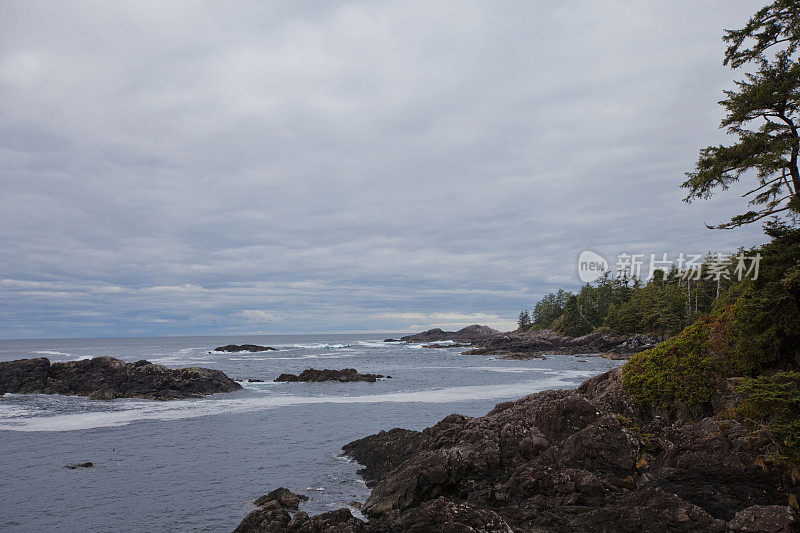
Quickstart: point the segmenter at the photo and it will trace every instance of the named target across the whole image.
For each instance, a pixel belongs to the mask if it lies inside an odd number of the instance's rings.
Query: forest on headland
[[[701,149],[694,170],[687,173],[681,187],[687,191],[684,201],[692,203],[727,190],[736,183],[746,184],[745,210],[728,221],[707,227],[714,230],[729,230],[752,224],[762,224],[768,243],[727,256],[708,254],[702,264],[705,273],[682,269],[679,265],[653,272],[646,281],[626,274],[605,276],[573,293],[562,290],[545,295],[531,310],[519,313],[519,330],[549,329],[571,337],[604,330],[623,335],[641,333],[660,337],[664,342],[633,357],[622,369],[624,389],[641,406],[667,413],[709,405],[734,383],[738,400],[715,414],[740,420],[765,447],[770,461],[800,463],[800,219],[800,57],[800,4],[793,0],[777,0],[758,10],[741,29],[726,30],[723,39],[727,45],[723,63],[735,70],[748,69],[719,103],[726,113],[720,125],[736,142]],[[737,257],[758,258],[757,269],[745,269]]]

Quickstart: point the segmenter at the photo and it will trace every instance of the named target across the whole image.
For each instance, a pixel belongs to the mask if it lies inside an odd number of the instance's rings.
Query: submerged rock
[[[229,392],[241,389],[240,385],[218,370],[196,367],[172,369],[143,360],[132,363],[106,356],[91,359],[50,364],[48,358],[26,359],[0,363],[0,393],[37,393],[87,396],[94,399],[110,399],[128,397],[163,400],[198,397],[221,392]]]
[[[378,374],[359,374],[356,369],[350,368],[339,370],[331,370],[327,369],[319,370],[310,368],[303,371],[298,375],[284,373],[274,380],[277,382],[321,382],[328,381],[351,382],[358,381],[375,382],[379,378],[385,377]]]
[[[87,461],[87,462],[69,465],[66,465],[65,468],[72,469],[87,468],[91,468],[95,465],[91,462]]]
[[[240,352],[253,352],[276,351],[276,349],[272,347],[249,344],[237,345],[232,344],[215,348],[214,351],[219,352],[229,352],[233,353]]]

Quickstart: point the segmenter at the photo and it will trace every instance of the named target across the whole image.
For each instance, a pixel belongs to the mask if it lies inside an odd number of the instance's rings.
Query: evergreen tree
[[[702,149],[694,172],[689,172],[682,187],[689,191],[684,200],[688,202],[711,197],[715,189],[727,189],[744,175],[754,171],[755,185],[744,195],[753,209],[732,218],[730,222],[708,227],[729,228],[745,225],[778,213],[800,214],[800,171],[798,167],[800,143],[800,67],[795,56],[800,39],[800,10],[796,1],[778,0],[757,13],[742,30],[727,30],[724,39],[729,43],[724,62],[735,68],[747,63],[757,63],[758,72],[745,74],[745,79],[735,82],[737,89],[725,91],[726,98],[719,102],[727,112],[720,125],[739,141],[729,146],[710,146]],[[766,54],[768,48],[776,52],[772,58]],[[744,45],[753,41],[749,48]]]
[[[530,315],[528,310],[523,310],[520,314],[518,318],[518,328],[520,331],[524,331],[530,328],[531,324],[531,320]]]

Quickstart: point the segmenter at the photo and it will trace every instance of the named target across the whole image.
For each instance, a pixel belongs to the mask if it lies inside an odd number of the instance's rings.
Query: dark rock
[[[527,359],[541,357],[545,354],[598,355],[613,359],[627,359],[633,354],[656,345],[659,340],[643,335],[635,335],[631,337],[620,336],[612,333],[595,333],[573,338],[564,336],[549,330],[516,331],[485,336],[473,342],[477,347],[466,352],[467,355],[490,355],[508,359]]]
[[[276,349],[272,347],[249,344],[237,345],[232,344],[215,348],[214,351],[219,352],[230,352],[234,353],[239,352],[253,352],[276,351]]]
[[[283,487],[281,487],[257,499],[254,503],[257,507],[265,507],[271,502],[276,502],[279,508],[297,510],[301,501],[307,501],[308,497],[304,495],[295,493]]]
[[[423,432],[395,429],[360,439],[343,447],[344,452],[364,466],[360,473],[374,489],[362,508],[371,525],[386,531],[694,531],[797,531],[797,517],[786,504],[800,488],[787,470],[762,462],[763,451],[734,420],[681,418],[665,419],[638,407],[622,388],[619,368],[585,381],[576,391],[544,391],[515,401],[499,404],[486,416],[475,418],[452,414]]]
[[[86,468],[90,468],[94,467],[94,463],[86,461],[88,462],[69,465],[66,466],[66,468],[71,469]]]
[[[369,485],[382,478],[395,467],[421,450],[431,444],[429,437],[420,432],[399,428],[395,428],[348,443],[343,448],[344,455],[352,458],[364,466],[358,472]]]
[[[791,507],[774,505],[769,506],[755,505],[738,512],[735,516],[728,524],[729,531],[736,532],[760,532],[787,533],[800,531],[800,521],[796,513]]]
[[[246,381],[253,383],[263,382],[266,380],[255,378],[250,378]]]
[[[401,341],[397,339],[387,338],[389,339],[385,339],[383,342],[389,343],[390,342],[401,342]]]
[[[50,364],[47,358],[20,360],[0,363],[0,392],[58,394],[87,396],[94,399],[111,399],[125,397],[165,400],[204,396],[210,394],[240,390],[241,386],[218,370],[195,367],[173,369],[143,361],[129,363],[110,357],[104,356],[91,359]]]
[[[341,370],[331,370],[327,369],[319,370],[310,368],[303,371],[298,375],[284,373],[274,380],[277,382],[321,382],[328,381],[351,382],[359,381],[374,382],[383,375],[373,374],[359,374],[356,369],[349,368]]]
[[[444,331],[438,328],[431,329],[418,334],[401,337],[400,341],[417,343],[419,342],[426,343],[449,340],[451,341],[469,343],[501,333],[489,327],[475,324],[461,329],[457,331]]]
[[[44,391],[50,370],[50,361],[46,358],[33,358],[0,363],[0,394],[8,392],[25,394],[36,393],[41,393]]]
[[[354,517],[348,509],[343,508],[311,517],[303,511],[299,511],[292,516],[286,511],[281,509],[275,510],[258,509],[251,512],[239,525],[233,533],[260,533],[264,532],[289,533],[371,533],[377,531],[372,526]]]

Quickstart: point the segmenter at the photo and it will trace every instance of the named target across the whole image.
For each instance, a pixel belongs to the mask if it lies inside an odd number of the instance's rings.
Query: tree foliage
[[[727,30],[724,39],[729,43],[724,62],[735,68],[747,64],[758,65],[757,72],[745,74],[744,79],[735,82],[735,89],[724,92],[725,98],[719,102],[727,113],[720,126],[738,140],[732,144],[706,147],[702,149],[694,171],[688,173],[682,187],[688,190],[685,201],[710,198],[716,189],[725,190],[744,176],[752,177],[755,182],[751,190],[744,194],[751,209],[732,218],[730,222],[708,227],[729,228],[745,225],[779,213],[800,214],[800,172],[797,167],[800,148],[800,68],[795,56],[800,40],[800,9],[795,1],[778,0],[761,10],[741,30]],[[767,57],[767,50],[775,51],[774,57]]]

